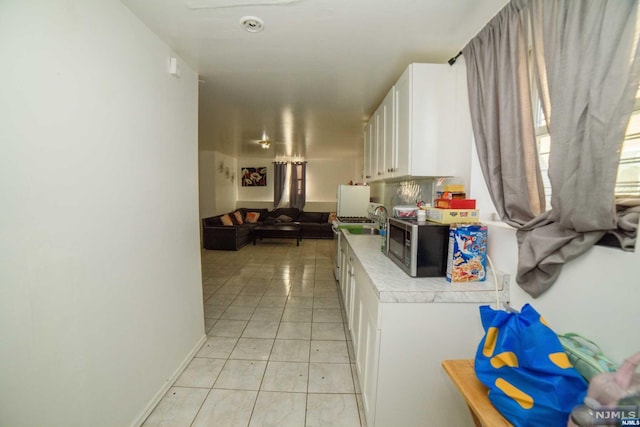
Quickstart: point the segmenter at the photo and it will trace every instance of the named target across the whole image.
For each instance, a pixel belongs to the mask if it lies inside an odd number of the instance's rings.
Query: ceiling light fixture
[[[247,31],[251,33],[256,33],[261,32],[264,28],[264,22],[260,18],[253,16],[246,16],[240,19],[240,25]]]
[[[268,139],[264,139],[259,141],[258,142],[264,150],[270,148],[271,143]]]

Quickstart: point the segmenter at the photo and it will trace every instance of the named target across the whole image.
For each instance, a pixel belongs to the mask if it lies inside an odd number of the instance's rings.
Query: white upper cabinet
[[[380,179],[384,178],[385,158],[384,159],[385,149],[385,126],[386,122],[385,118],[386,114],[386,110],[384,104],[381,104],[374,114],[377,123],[376,156],[376,166],[374,179]]]
[[[410,64],[387,95],[372,117],[377,124],[375,143],[373,150],[376,162],[372,162],[371,180],[416,176],[464,176],[468,174],[472,137],[468,107],[464,65],[451,67],[447,64],[417,64]]]
[[[384,112],[384,127],[383,131],[384,145],[382,154],[378,154],[384,159],[384,164],[378,168],[382,171],[381,178],[388,178],[392,176],[396,164],[395,157],[395,147],[396,143],[395,132],[396,125],[395,124],[396,117],[395,108],[395,92],[393,86],[385,97],[381,106]],[[380,153],[380,148],[378,152]]]
[[[369,129],[370,132],[376,132],[370,142],[370,168],[371,174],[365,174],[365,179],[372,181],[388,178],[391,176],[391,169],[394,161],[395,145],[395,114],[394,91],[393,87],[387,94],[383,101],[370,118],[370,122],[372,125]],[[365,147],[365,163],[367,158],[366,145]],[[367,135],[365,131],[365,140]]]
[[[364,157],[363,162],[362,177],[363,181],[368,181],[370,177],[370,164],[369,143],[369,124],[368,122],[364,125],[363,138],[364,136],[363,157]]]
[[[364,135],[364,157],[363,180],[367,182],[371,181],[375,171],[375,165],[373,165],[373,159],[376,155],[372,155],[375,149],[376,131],[376,125],[375,127],[376,120],[374,115],[365,126]]]

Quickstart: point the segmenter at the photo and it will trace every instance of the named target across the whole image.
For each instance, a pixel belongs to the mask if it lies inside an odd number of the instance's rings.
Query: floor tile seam
[[[269,354],[266,360],[260,360],[263,361],[268,361],[272,351],[275,344],[275,338],[271,339],[272,338],[261,338],[243,337],[239,337],[234,346],[234,348],[229,355],[230,356],[226,359],[229,360],[256,360],[254,359],[241,359],[233,358],[231,357],[241,339],[253,339],[270,340],[272,341],[271,348],[269,352]]]
[[[364,418],[364,404],[362,401],[362,393],[358,393],[355,394],[356,404],[356,408],[358,412],[358,415],[360,426],[366,425],[362,422],[366,422],[366,419],[362,419]],[[360,396],[360,400],[359,402],[358,395],[359,394]],[[361,406],[361,401],[362,403],[362,409]]]
[[[259,389],[255,389],[251,388],[252,389],[246,388],[236,388],[218,387],[213,387],[210,391],[217,390],[235,391],[239,391],[258,392],[259,394],[260,390]]]
[[[247,320],[243,321],[246,322],[239,335],[240,336],[235,337],[235,336],[230,337],[228,336],[219,336],[217,337],[224,338],[235,338],[236,340],[236,344],[235,342],[234,347],[231,352],[233,352],[233,351],[237,345],[240,338],[242,338],[242,336],[244,333],[249,323],[249,321]],[[225,320],[227,319],[223,319],[221,320]],[[209,335],[206,336],[209,337]]]
[[[208,398],[211,393],[212,389],[213,388],[210,388],[205,397],[199,406],[198,409],[193,417],[190,424],[188,425],[191,427],[193,426],[199,414]]]
[[[192,360],[197,358],[204,359],[222,360],[226,360],[225,361],[229,359],[228,357],[224,358],[218,357],[213,357],[201,356],[197,355],[193,357]]]
[[[211,390],[212,388],[213,387],[196,386],[176,385],[175,386],[175,382],[170,388],[189,389],[207,390]]]
[[[245,362],[249,361],[258,363],[265,362],[265,369],[262,374],[262,377],[264,377],[268,363],[268,360],[245,359],[235,359],[227,358],[224,365],[215,381],[213,387],[212,385],[212,389],[227,389],[229,388],[222,388],[218,387],[218,388],[215,387],[215,383],[219,379],[220,375],[226,366],[229,361],[241,361]],[[230,390],[244,390],[246,389],[228,389]],[[261,378],[261,384],[263,379],[263,378]]]
[[[309,406],[308,407],[309,393],[309,388],[311,380],[310,372],[311,368],[311,334],[310,332],[309,346],[309,350],[307,366],[307,380],[305,398],[305,415],[304,424],[306,427],[307,423],[307,418]]]
[[[354,395],[354,397],[362,393],[352,393],[338,392],[332,393],[334,392],[311,392],[307,394],[327,395]]]
[[[249,424],[250,424],[254,414],[255,408],[257,404],[258,399],[266,373],[269,364],[268,359],[267,359],[260,383],[257,390],[256,397],[253,404],[249,418]],[[271,349],[270,354],[273,349],[273,344]],[[275,342],[275,337],[274,339],[274,344]]]
[[[307,424],[307,416],[309,407],[308,404],[309,394],[308,390],[309,386],[309,376],[310,372],[308,370],[307,376],[308,380],[307,381],[307,390],[305,393],[305,402],[304,421],[304,426],[308,425]]]

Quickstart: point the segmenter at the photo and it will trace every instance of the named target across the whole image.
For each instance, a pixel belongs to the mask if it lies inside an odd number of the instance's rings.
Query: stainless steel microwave
[[[387,256],[396,264],[409,275],[413,277],[437,277],[446,275],[446,267],[449,237],[449,226],[431,222],[419,222],[415,220],[389,218],[388,222],[387,237]]]

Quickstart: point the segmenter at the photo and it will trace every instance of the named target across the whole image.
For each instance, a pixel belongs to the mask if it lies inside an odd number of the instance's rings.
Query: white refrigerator
[[[337,216],[340,217],[354,216],[359,217],[366,217],[368,214],[368,206],[370,199],[370,186],[338,185],[337,202]]]

